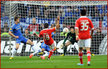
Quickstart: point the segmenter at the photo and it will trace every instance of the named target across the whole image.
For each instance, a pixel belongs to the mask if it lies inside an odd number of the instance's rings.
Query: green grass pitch
[[[9,57],[3,56],[1,56],[1,68],[107,68],[107,55],[96,55],[91,57],[91,66],[87,66],[87,56],[85,56],[87,55],[83,56],[83,60],[84,64],[83,66],[77,66],[77,64],[79,61],[79,60],[78,56],[62,56],[64,57],[60,56],[52,56],[50,60],[47,60],[47,57],[45,60],[41,60],[39,57],[33,56],[33,58],[29,59],[29,57],[27,56],[21,56],[23,57],[19,56],[21,57],[17,56],[13,58],[15,59],[10,60]]]

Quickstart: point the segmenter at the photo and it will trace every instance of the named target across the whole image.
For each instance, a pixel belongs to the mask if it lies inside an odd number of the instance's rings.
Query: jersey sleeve
[[[8,30],[12,32],[13,32],[14,26],[10,26],[12,27]]]
[[[75,25],[75,29],[78,29],[79,28],[79,24],[77,19]]]
[[[92,22],[89,18],[90,26],[90,27],[93,31],[94,29],[94,27]]]

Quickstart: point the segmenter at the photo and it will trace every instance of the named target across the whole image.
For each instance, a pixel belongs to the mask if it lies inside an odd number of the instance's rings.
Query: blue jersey
[[[21,30],[20,24],[14,24],[10,29],[10,30],[15,36],[19,36],[20,37],[16,39],[16,43],[20,44],[21,42],[25,43],[29,40],[27,39],[22,35]]]
[[[22,33],[21,32],[21,28],[19,22],[18,24],[14,24],[10,29],[10,30],[15,36],[19,36],[19,38],[23,37]]]
[[[46,52],[47,50],[49,52],[51,50],[50,47],[43,42],[42,44],[41,42],[41,48],[44,48]]]

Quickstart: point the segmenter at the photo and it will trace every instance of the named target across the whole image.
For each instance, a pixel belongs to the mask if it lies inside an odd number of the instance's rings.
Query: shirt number
[[[44,33],[43,38],[45,40],[49,40],[50,38],[48,34],[49,33]]]
[[[90,23],[88,22],[83,23],[85,22],[80,23],[82,24],[81,28],[82,27],[81,31],[85,31],[88,30],[88,25],[86,25]]]

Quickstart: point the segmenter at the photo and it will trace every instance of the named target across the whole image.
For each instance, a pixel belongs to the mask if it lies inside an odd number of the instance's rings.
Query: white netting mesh
[[[43,24],[46,23],[47,23],[51,26],[49,27],[53,27],[55,23],[55,20],[58,14],[62,14],[60,16],[60,29],[56,34],[55,32],[54,39],[56,43],[56,46],[59,47],[61,43],[61,42],[65,37],[65,36],[61,34],[63,29],[63,28],[67,27],[68,29],[71,25],[75,25],[75,23],[76,19],[80,17],[80,9],[85,9],[87,10],[87,14],[88,18],[90,18],[93,22],[95,28],[96,28],[94,33],[92,41],[91,52],[98,55],[102,48],[100,49],[99,47],[103,39],[107,33],[107,1],[2,1],[1,4],[1,14],[2,12],[1,21],[1,26],[2,32],[1,36],[2,40],[1,45],[1,53],[4,55],[9,54],[11,50],[9,50],[10,44],[12,48],[14,45],[15,47],[15,40],[13,37],[11,40],[11,45],[9,42],[9,35],[5,33],[7,33],[8,32],[11,25],[14,24],[14,16],[18,16],[21,17],[20,22],[22,29],[22,33],[23,33],[25,37],[29,38],[34,41],[35,45],[39,46],[37,45],[38,41],[40,41],[40,39],[33,36],[31,36],[33,32],[31,31],[36,30],[38,34],[39,32],[39,31],[43,29]],[[20,53],[17,55],[29,55],[29,54],[31,51],[31,47],[29,45],[25,45],[21,44],[20,47],[17,52]],[[78,47],[76,43],[74,45],[70,45],[67,50],[68,50],[67,54],[70,55],[79,53],[78,52]],[[32,20],[34,18],[36,19],[36,23],[34,20],[34,24],[36,24],[36,27],[32,29],[32,28],[28,26],[31,25],[33,23]],[[56,51],[55,54],[59,54],[63,52],[63,51],[64,50],[60,49]],[[29,27],[29,35],[25,35],[25,29],[28,29]],[[106,51],[103,52],[99,54],[106,54]],[[103,45],[103,48],[106,48],[106,46],[104,47]]]

